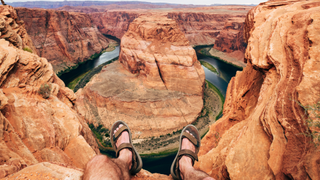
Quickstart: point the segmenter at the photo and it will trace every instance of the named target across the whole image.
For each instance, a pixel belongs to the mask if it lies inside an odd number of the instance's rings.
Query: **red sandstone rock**
[[[223,52],[229,53],[232,58],[232,52],[233,54],[237,52],[238,52],[236,58],[240,61],[244,61],[244,53],[246,48],[246,44],[245,44],[243,35],[244,23],[242,19],[239,19],[240,22],[235,22],[237,21],[231,22],[227,22],[224,27],[223,30],[221,30],[219,35],[218,35],[213,48]]]
[[[26,168],[16,173],[5,178],[3,179],[6,180],[22,179],[37,180],[43,179],[58,180],[64,179],[81,180],[82,178],[83,173],[81,170],[77,169],[73,169],[65,167],[50,163],[46,162],[42,162],[44,163],[39,163],[35,165],[29,166]]]
[[[122,37],[121,46],[121,51],[119,56],[119,60],[127,70],[141,78],[147,86],[157,89],[164,89],[200,95],[203,93],[203,85],[205,77],[204,72],[200,64],[197,60],[196,54],[194,50],[190,45],[184,34],[180,31],[175,21],[172,20],[165,17],[158,17],[156,21],[154,21],[154,16],[140,16],[131,23],[128,32]]]
[[[87,122],[96,126],[100,124],[109,129],[114,122],[120,119],[125,121],[129,125],[132,130],[134,139],[158,136],[170,133],[192,122],[197,118],[203,107],[203,85],[205,77],[203,70],[196,58],[195,52],[189,45],[188,41],[179,29],[174,21],[165,17],[141,16],[131,23],[129,30],[122,38],[120,55],[119,59],[122,64],[116,62],[106,66],[102,70],[98,75],[94,76],[84,89],[78,91],[76,105],[78,112],[84,116]]]
[[[141,10],[140,12],[136,11],[124,10],[109,10],[109,11],[97,13],[91,13],[90,16],[92,21],[94,25],[96,25],[99,30],[102,34],[106,34],[114,36],[118,38],[119,39],[123,38],[122,37],[128,29],[131,22],[141,14]]]
[[[25,49],[29,49],[35,53],[36,53],[35,48],[31,40],[31,39],[27,33],[26,29],[25,29],[23,21],[18,21],[18,17],[16,11],[13,7],[7,5],[7,6],[0,5],[0,37],[1,39],[5,39],[15,46],[21,49],[23,48]]]
[[[211,7],[188,9],[177,9],[165,11],[151,10],[109,10],[105,12],[94,13],[90,14],[93,22],[103,34],[109,34],[121,39],[122,37],[128,29],[130,23],[141,14],[146,14],[155,13],[161,15],[166,14],[168,18],[173,19],[177,22],[182,32],[184,32],[191,45],[199,45],[214,44],[217,37],[224,28],[226,23],[238,22],[244,22],[246,14],[251,7],[251,6],[215,6]],[[235,28],[234,30],[241,34],[242,28]],[[242,43],[243,39],[238,38]],[[229,48],[232,46],[229,44]]]
[[[247,67],[233,78],[228,87],[224,108],[223,117],[210,127],[208,134],[203,138],[199,161],[195,166],[218,179],[320,179],[319,163],[320,155],[307,134],[309,128],[306,125],[304,109],[298,104],[300,103],[305,106],[315,104],[319,101],[320,90],[318,72],[318,65],[320,50],[319,43],[320,6],[314,4],[318,1],[274,1],[261,4],[249,12],[247,17],[245,34],[248,44],[245,57],[248,63]]]
[[[75,13],[69,13],[65,11],[48,10],[38,9],[17,8],[17,12],[20,19],[24,21],[27,30],[35,46],[39,56],[47,58],[52,65],[56,73],[71,66],[74,66],[78,63],[86,60],[96,53],[100,53],[104,49],[108,47],[109,43],[108,39],[100,33],[96,27],[91,22],[90,18],[87,14]]]
[[[64,83],[54,74],[51,64],[45,58],[41,58],[34,54],[16,48],[9,44],[9,42],[2,39],[0,41],[0,99],[1,104],[0,123],[0,178],[7,176],[24,168],[44,161],[61,164],[67,166],[83,168],[87,161],[99,152],[97,145],[91,131],[83,118],[78,115],[73,109],[73,104],[75,100],[75,95],[64,87]],[[38,91],[43,83],[50,83],[52,88],[50,97],[46,99],[39,95]],[[70,103],[63,103],[68,101]],[[78,159],[75,157],[82,157]]]

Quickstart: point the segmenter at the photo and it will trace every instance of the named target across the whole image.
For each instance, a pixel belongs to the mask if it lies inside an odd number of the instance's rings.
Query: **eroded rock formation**
[[[116,121],[120,119],[128,123],[133,132],[133,139],[150,137],[170,133],[194,121],[200,112],[203,106],[203,86],[205,77],[204,72],[200,64],[197,60],[195,52],[184,35],[179,29],[175,21],[162,16],[140,16],[131,23],[129,30],[123,37],[121,43],[121,50],[118,62],[113,63],[103,68],[100,74],[94,76],[84,89],[81,89],[76,93],[78,97],[76,104],[79,113],[84,116],[87,122],[96,126],[100,124],[108,128]]]
[[[140,15],[141,15],[141,11],[139,12],[135,10],[108,10],[110,11],[95,13],[91,13],[90,16],[92,20],[93,24],[95,24],[101,33],[111,35],[116,37],[119,39],[123,38],[122,37],[128,29],[131,22]]]
[[[191,45],[201,45],[214,44],[221,31],[225,28],[226,23],[239,22],[244,22],[246,14],[252,7],[248,6],[214,6],[212,7],[208,7],[189,9],[177,9],[168,11],[146,10],[109,10],[105,12],[95,13],[90,14],[94,23],[103,34],[109,34],[115,36],[120,39],[127,31],[130,23],[141,14],[155,13],[161,15],[166,14],[168,18],[173,19],[177,22],[182,32],[184,32]],[[227,29],[230,29],[230,27],[234,27],[233,31],[242,32],[242,28],[237,26],[231,26]]]
[[[244,27],[244,23],[241,18],[240,20],[239,18],[239,22],[233,21],[235,22],[230,22],[226,23],[223,29],[221,30],[219,35],[218,35],[213,48],[217,50],[226,53],[224,54],[231,57],[229,58],[234,58],[240,61],[244,62],[244,55],[246,47],[246,43],[244,41],[243,31]]]
[[[245,36],[248,43],[245,58],[248,63],[246,68],[232,79],[229,84],[224,107],[223,117],[210,127],[210,131],[202,141],[202,147],[200,151],[200,161],[196,163],[196,167],[206,172],[217,179],[320,179],[320,152],[315,147],[308,133],[310,132],[306,122],[305,110],[299,105],[307,106],[318,103],[320,94],[319,77],[319,62],[320,48],[319,44],[320,24],[320,5],[318,1],[270,1],[259,5],[250,11],[247,16]]]
[[[11,44],[21,49],[26,49],[30,50],[34,53],[36,53],[34,45],[25,28],[24,25],[23,21],[19,21],[18,18],[17,14],[14,8],[10,6],[6,6],[0,5],[0,38],[3,39],[7,40]]]
[[[73,108],[76,98],[75,94],[70,89],[66,88],[63,82],[56,76],[50,63],[44,58],[40,58],[35,54],[19,49],[11,44],[12,43],[1,38],[0,43],[0,148],[0,178],[7,176],[20,170],[26,167],[32,166],[30,170],[22,172],[31,172],[33,167],[40,167],[50,169],[50,163],[58,164],[62,166],[82,169],[85,165],[99,150],[95,140],[90,129],[84,120]],[[49,91],[51,95],[48,99],[44,99],[39,93],[40,87],[46,83],[51,87]],[[40,162],[51,162],[39,165]],[[11,7],[6,6],[10,11]],[[46,172],[51,174],[51,171]]]
[[[212,7],[208,7],[198,8],[182,11],[172,11],[168,13],[168,17],[172,19],[176,20],[181,30],[183,31],[190,42],[191,45],[206,45],[215,44],[215,42],[219,37],[222,38],[229,39],[231,34],[226,34],[226,29],[233,31],[233,34],[241,34],[244,30],[240,27],[242,26],[232,25],[229,24],[240,24],[244,22],[246,14],[253,7],[247,6],[214,6]],[[229,44],[227,47],[231,49],[232,44]],[[243,39],[238,39],[243,43]],[[240,48],[245,49],[245,46]]]
[[[108,39],[100,33],[96,27],[91,23],[91,19],[87,14],[75,13],[63,11],[51,10],[37,9],[17,8],[17,12],[20,19],[24,21],[27,31],[31,38],[39,56],[47,59],[53,66],[55,73],[66,69],[69,67],[74,66],[78,63],[89,59],[93,55],[100,52],[104,49],[108,47],[109,43]]]

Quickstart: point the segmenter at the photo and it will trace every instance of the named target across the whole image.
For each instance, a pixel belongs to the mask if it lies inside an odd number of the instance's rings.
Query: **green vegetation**
[[[151,157],[156,158],[161,158],[165,156],[171,155],[172,154],[176,154],[178,152],[178,148],[173,148],[175,149],[166,150],[158,153],[144,154],[140,154],[140,155],[142,158],[149,157],[147,158]]]
[[[60,71],[56,73],[58,77],[65,73],[71,72],[70,71],[75,69],[79,67],[78,66],[84,63],[86,63],[86,61],[93,60],[99,57],[102,53],[106,52],[106,50],[102,50],[100,53],[96,53],[90,56],[91,57],[86,60],[82,62],[80,62],[75,65],[70,67],[71,66],[66,67],[65,69]]]
[[[318,103],[312,105],[304,106],[302,104],[298,103],[300,106],[304,108],[305,112],[305,122],[308,124],[306,124],[309,128],[306,132],[302,133],[308,137],[312,138],[312,142],[317,148],[320,144],[320,101],[316,102]]]
[[[49,98],[51,94],[52,87],[51,84],[45,83],[43,84],[42,84],[38,91],[39,94],[45,99]]]
[[[108,129],[104,128],[104,126],[100,124],[100,125],[96,127],[92,124],[89,124],[89,126],[91,130],[95,136],[98,142],[98,144],[103,146],[104,147],[112,147],[110,140],[110,131]]]
[[[212,72],[218,74],[219,74],[216,68],[209,63],[205,61],[200,61],[201,65],[203,65],[204,66]]]
[[[79,67],[78,66],[86,62],[84,61],[85,62],[80,62],[73,66],[69,66],[65,65],[68,66],[63,70],[60,71],[56,73],[58,77],[65,73],[71,72],[70,71],[75,69]]]
[[[216,92],[216,94],[217,92],[222,101],[222,104],[224,104],[225,100],[224,96],[218,88],[208,81],[206,80],[207,83],[209,87],[210,88]]]
[[[208,84],[209,88],[216,92],[219,96],[222,102],[222,106],[224,105],[225,99],[223,95],[219,89],[211,83],[210,82],[206,80],[207,84]],[[218,120],[222,114],[223,112],[223,107],[217,116],[216,115],[216,120]]]
[[[28,52],[33,53],[33,51],[28,47],[24,47],[23,50]]]
[[[203,49],[199,52],[202,54],[206,56],[214,58],[224,62],[240,69],[243,69],[243,67],[236,65],[225,60],[220,58],[221,57],[214,56],[210,54],[208,50]]]
[[[240,69],[243,69],[243,67],[236,65],[225,60],[220,58],[221,57],[214,56],[209,53],[210,49],[214,46],[212,45],[201,45],[199,46],[195,46],[194,49],[199,53],[203,55],[217,59],[231,65]]]
[[[68,87],[73,90],[74,90],[74,89],[77,84],[84,76],[90,72],[90,71],[87,72],[82,74],[68,84]]]
[[[111,63],[116,61],[117,59],[118,61],[118,57],[117,57],[113,59],[100,65],[92,70],[88,72],[84,76],[80,81],[79,79],[79,81],[74,88],[74,92],[75,92],[79,89],[84,87],[90,80],[94,75],[100,73],[100,72],[104,66]]]

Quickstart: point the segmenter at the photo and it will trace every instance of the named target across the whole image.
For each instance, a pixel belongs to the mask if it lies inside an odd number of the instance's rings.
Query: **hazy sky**
[[[146,3],[147,2],[158,2],[167,3],[184,4],[188,4],[203,5],[220,4],[259,4],[260,2],[264,2],[268,0],[240,0],[242,1],[236,0],[145,0]],[[33,0],[3,0],[6,2],[32,1]],[[131,1],[129,0],[118,0],[121,1]],[[59,0],[57,1],[61,1],[63,0]],[[117,0],[113,0],[111,1],[115,1]],[[53,0],[48,0],[51,1]]]

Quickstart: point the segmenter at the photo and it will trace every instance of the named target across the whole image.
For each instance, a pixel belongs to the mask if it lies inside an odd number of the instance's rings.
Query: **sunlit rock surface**
[[[248,64],[246,68],[232,79],[228,87],[224,108],[223,117],[210,127],[210,131],[203,139],[199,157],[200,161],[196,163],[196,167],[206,172],[217,179],[319,179],[320,168],[319,170],[320,152],[315,147],[308,135],[309,130],[305,118],[305,112],[300,103],[304,106],[315,104],[319,101],[320,90],[319,81],[319,61],[320,49],[319,45],[320,23],[320,5],[318,1],[273,1],[263,3],[251,10],[247,15],[245,36],[248,43],[245,58]]]
[[[195,51],[190,46],[187,39],[177,26],[176,22],[165,17],[153,16],[141,16],[133,21],[130,26],[129,30],[122,39],[119,61],[106,66],[102,70],[99,74],[93,77],[86,87],[80,90],[76,93],[78,97],[76,104],[78,112],[83,115],[87,122],[96,126],[100,124],[109,129],[114,122],[118,120],[123,120],[129,125],[132,130],[134,139],[158,136],[170,133],[192,122],[197,118],[203,107],[203,86],[205,77],[204,72],[200,64],[197,60]]]

